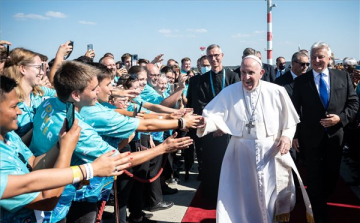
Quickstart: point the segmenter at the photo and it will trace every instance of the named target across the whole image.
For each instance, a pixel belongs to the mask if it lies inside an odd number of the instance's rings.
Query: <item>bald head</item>
[[[147,64],[146,67],[148,84],[153,85],[151,86],[156,86],[158,81],[159,75],[160,72],[158,67],[156,65],[149,63],[151,64]]]
[[[104,65],[109,69],[111,70],[113,75],[117,74],[116,73],[116,67],[114,59],[111,57],[105,57],[99,62]]]

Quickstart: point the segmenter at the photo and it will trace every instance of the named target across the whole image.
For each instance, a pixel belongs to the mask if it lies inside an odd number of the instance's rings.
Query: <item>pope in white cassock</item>
[[[261,61],[256,57],[251,55],[244,58],[241,65],[241,81],[227,87],[204,108],[203,113],[204,127],[196,130],[199,137],[215,131],[232,135],[231,139],[226,151],[222,164],[218,197],[216,218],[218,223],[266,223],[289,220],[290,212],[295,204],[295,190],[291,168],[298,174],[295,166],[288,152],[299,121],[297,113],[285,89],[280,86],[260,80],[264,72]],[[301,180],[298,176],[302,190],[307,212],[308,222],[312,220],[311,206]]]

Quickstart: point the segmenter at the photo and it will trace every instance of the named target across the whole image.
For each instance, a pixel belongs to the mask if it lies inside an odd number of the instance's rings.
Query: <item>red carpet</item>
[[[356,196],[346,184],[342,178],[340,178],[337,185],[336,192],[329,200],[328,207],[329,223],[351,223],[360,222],[360,200]],[[215,204],[204,201],[201,196],[201,185],[200,185],[186,213],[182,220],[182,223],[215,223],[216,215],[216,210]],[[302,198],[300,190],[297,190],[297,201],[296,205],[294,209],[291,213],[290,223],[306,223],[305,213],[305,209]]]

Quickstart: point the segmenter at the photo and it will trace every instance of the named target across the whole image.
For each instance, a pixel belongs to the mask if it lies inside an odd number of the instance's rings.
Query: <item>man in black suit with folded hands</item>
[[[300,117],[301,125],[297,125],[297,130],[293,140],[293,147],[304,152],[307,163],[308,192],[312,206],[316,223],[327,222],[327,217],[326,204],[328,196],[334,192],[338,177],[342,155],[343,139],[343,128],[354,118],[357,111],[359,103],[350,77],[348,73],[341,71],[327,68],[331,57],[331,48],[324,42],[317,42],[312,45],[310,55],[312,70],[296,78],[295,80],[292,99],[295,107]]]
[[[309,66],[309,58],[307,54],[301,52],[297,52],[293,54],[291,61],[291,70],[289,70],[282,75],[278,78],[275,79],[275,83],[285,88],[290,98],[292,97],[295,78],[296,78],[301,75],[306,73]],[[294,161],[296,162],[297,160],[297,156],[296,152],[300,151],[296,151],[294,147],[293,146],[290,150],[290,154]]]

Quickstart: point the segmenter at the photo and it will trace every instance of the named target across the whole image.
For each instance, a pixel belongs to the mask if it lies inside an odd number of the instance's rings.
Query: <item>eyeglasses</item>
[[[154,77],[159,77],[161,75],[159,74],[149,74],[149,76]]]
[[[206,57],[211,59],[212,58],[214,57],[217,58],[222,54],[214,54],[212,55],[206,55]]]
[[[295,62],[298,63],[300,65],[304,67],[305,66],[309,66],[310,64],[311,63],[307,63]]]
[[[30,65],[32,64],[28,65],[26,65],[24,66],[33,67],[39,70],[39,74],[40,73],[42,69],[45,73],[45,68],[46,64],[45,63],[41,63],[41,65]]]

